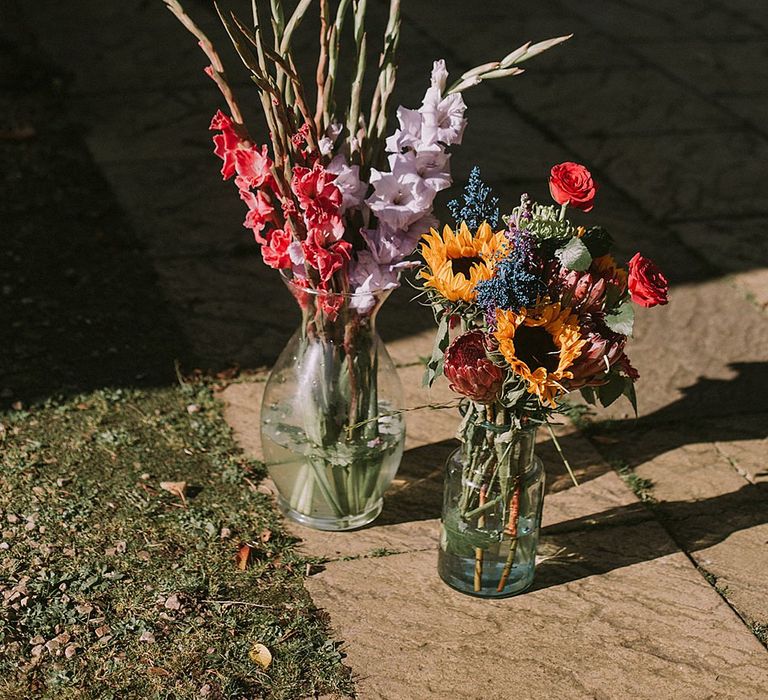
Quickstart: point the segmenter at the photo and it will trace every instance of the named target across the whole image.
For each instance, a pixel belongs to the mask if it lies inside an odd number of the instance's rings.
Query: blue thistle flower
[[[538,298],[545,290],[545,285],[540,276],[541,265],[537,256],[533,237],[528,231],[514,228],[508,234],[513,246],[509,255],[498,263],[491,279],[477,284],[477,303],[485,310],[487,319],[493,317],[496,309],[517,311],[522,307],[529,307],[535,304]]]
[[[463,204],[457,199],[450,201],[447,205],[457,225],[464,221],[471,230],[477,229],[486,220],[493,229],[498,226],[500,212],[498,207],[499,199],[494,196],[491,188],[483,183],[480,177],[480,170],[478,166],[474,166],[471,171],[462,196]]]

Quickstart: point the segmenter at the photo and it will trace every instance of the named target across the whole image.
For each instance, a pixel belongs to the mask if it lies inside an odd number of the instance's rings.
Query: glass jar
[[[323,530],[345,530],[360,527],[374,520],[382,510],[383,495],[394,477],[402,457],[406,428],[402,412],[402,387],[395,366],[376,331],[375,319],[389,292],[348,295],[303,288],[294,280],[284,279],[302,309],[302,321],[278,359],[267,380],[261,409],[261,437],[265,463],[278,491],[278,505],[288,517],[304,525]]]
[[[448,585],[462,592],[481,597],[505,597],[522,592],[530,586],[534,576],[536,552],[541,520],[545,479],[541,461],[534,454],[535,428],[499,429],[486,423],[487,427],[475,426],[467,440],[448,459],[445,478],[438,570],[441,577]]]

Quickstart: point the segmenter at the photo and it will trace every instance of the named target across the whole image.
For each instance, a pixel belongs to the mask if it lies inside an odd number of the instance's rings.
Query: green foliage
[[[565,268],[570,270],[579,271],[584,271],[588,269],[592,261],[592,257],[587,247],[579,237],[573,237],[565,245],[557,250],[555,254]]]
[[[443,372],[445,358],[444,354],[450,343],[450,335],[449,316],[446,312],[439,316],[438,327],[435,338],[432,354],[427,364],[423,380],[424,386],[431,387],[434,382]]]
[[[595,226],[588,229],[581,239],[589,251],[592,258],[597,258],[605,255],[609,253],[613,243],[613,239],[606,229],[599,226]]]
[[[352,684],[336,644],[328,639],[327,619],[314,608],[302,584],[306,561],[296,553],[269,498],[253,486],[264,474],[262,466],[243,456],[234,443],[209,386],[190,384],[150,391],[102,390],[27,410],[0,414],[0,515],[3,549],[0,553],[0,589],[7,601],[0,611],[0,697],[85,698],[198,698],[204,687],[212,698],[293,698],[333,692],[352,693]],[[273,664],[265,671],[252,662],[247,653],[255,641],[268,645],[274,656]],[[239,571],[233,555],[244,541],[252,546],[249,568]],[[160,487],[160,481],[186,481],[184,500]]]
[[[568,220],[560,218],[560,207],[552,205],[543,205],[534,202],[530,207],[531,218],[526,223],[525,228],[533,234],[541,242],[552,242],[556,248],[576,234],[576,229]],[[516,218],[520,216],[522,208],[518,207],[513,210],[513,214]],[[509,222],[509,217],[504,217],[505,222]]]
[[[631,336],[633,331],[634,319],[634,306],[630,300],[625,300],[617,309],[614,313],[606,314],[605,318],[605,322],[609,329],[622,335]]]

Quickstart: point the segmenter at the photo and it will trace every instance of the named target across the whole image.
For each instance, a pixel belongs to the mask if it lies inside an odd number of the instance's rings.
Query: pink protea
[[[614,333],[598,318],[586,316],[580,320],[582,335],[587,341],[570,369],[573,375],[569,383],[569,389],[575,389],[590,385],[595,386],[605,383],[607,374],[613,366],[624,358],[624,348],[626,341],[626,336]]]
[[[587,271],[583,272],[564,270],[559,273],[558,284],[560,291],[560,301],[562,306],[571,308],[582,313],[587,313],[598,310],[602,307],[607,287],[606,280]]]
[[[497,399],[503,383],[503,374],[501,369],[488,358],[486,348],[486,335],[477,329],[457,337],[449,346],[445,353],[444,373],[450,384],[452,390],[473,400],[484,403],[492,403]]]

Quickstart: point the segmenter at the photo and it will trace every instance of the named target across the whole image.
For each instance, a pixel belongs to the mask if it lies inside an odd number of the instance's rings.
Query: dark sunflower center
[[[462,274],[466,279],[470,279],[470,269],[474,264],[483,263],[482,259],[476,256],[471,257],[463,257],[452,259],[451,262],[452,272],[455,274]]]
[[[532,327],[523,325],[516,330],[514,340],[515,354],[521,360],[534,372],[538,367],[545,367],[548,372],[554,372],[559,364],[559,351],[550,334],[542,328],[537,326]]]

